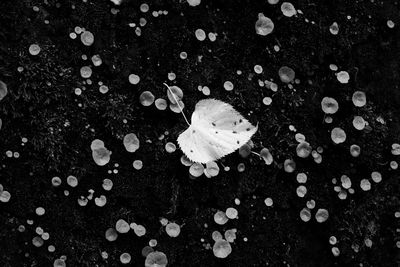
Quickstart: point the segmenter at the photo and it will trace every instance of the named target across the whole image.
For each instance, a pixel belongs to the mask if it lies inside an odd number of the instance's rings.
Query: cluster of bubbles
[[[272,20],[264,15],[263,13],[259,13],[258,18],[255,24],[255,28],[256,34],[263,36],[266,36],[272,33],[274,29],[274,24]],[[293,4],[289,2],[283,2],[281,5],[280,9],[282,13],[285,17],[290,17],[288,18],[295,16],[299,13],[295,8]],[[277,4],[280,0],[268,0],[269,4],[273,5]]]
[[[256,155],[264,161],[266,165],[270,165],[272,164],[274,160],[272,155],[268,148],[262,148],[259,153],[252,151],[254,144],[250,139],[249,141],[239,148],[238,152],[241,157],[246,158],[251,154],[255,154]],[[244,162],[243,164],[242,162],[240,168],[238,165],[238,170],[244,171]]]
[[[206,32],[202,29],[197,29],[195,32],[195,36],[197,40],[201,41],[205,41],[207,37],[208,35],[208,37],[211,42],[215,42],[218,35],[217,33],[209,32],[207,36]]]
[[[144,236],[146,233],[146,229],[143,225],[137,224],[133,222],[129,224],[128,222],[123,219],[119,219],[115,224],[115,228],[108,228],[105,233],[105,239],[111,242],[115,241],[118,237],[118,233],[123,234],[127,233],[131,230],[139,237]]]
[[[88,31],[81,27],[76,26],[73,32],[70,33],[69,36],[72,39],[76,39],[80,34],[80,39],[82,44],[89,47],[93,45],[95,40],[93,32]],[[92,77],[93,71],[92,66],[87,65],[80,67],[80,75],[84,80],[83,84],[91,85],[94,82],[90,78]],[[91,64],[95,67],[101,66],[103,62],[99,54],[95,54],[91,56]],[[109,87],[99,80],[98,85],[99,85],[98,89],[100,93],[105,94],[109,92]],[[86,90],[85,85],[81,88],[75,88],[74,93],[78,96],[82,95],[82,90]],[[82,60],[88,60],[88,56],[84,54],[81,55]],[[78,105],[81,106],[81,104]]]
[[[175,113],[180,113],[182,108],[184,108],[184,104],[182,100],[183,96],[183,91],[177,86],[170,86],[167,90],[167,95],[168,99],[170,102],[169,106],[170,110],[174,112]],[[142,105],[146,107],[151,106],[154,102],[157,109],[163,111],[161,110],[165,110],[168,106],[168,101],[163,98],[159,98],[155,99],[155,97],[152,92],[148,91],[143,91],[139,97],[139,100]]]
[[[334,256],[336,257],[340,255],[340,251],[338,247],[334,245],[338,244],[337,243],[337,238],[334,236],[330,236],[329,240],[329,244],[332,245],[331,251]]]
[[[215,257],[220,258],[225,258],[229,256],[232,252],[232,248],[230,243],[234,242],[236,238],[237,229],[233,228],[234,229],[229,229],[225,231],[224,236],[218,231],[214,231],[212,234],[212,238],[215,242],[213,246],[213,253]],[[214,215],[214,222],[219,225],[224,225],[230,220],[238,219],[238,213],[237,209],[233,207],[228,207],[225,212],[223,211],[217,211]],[[235,200],[236,204],[240,203],[239,199]]]
[[[132,230],[137,237],[142,237],[146,235],[146,228],[142,225],[134,223],[135,222],[129,223],[123,219],[119,219],[116,223],[114,228],[108,228],[105,233],[105,237],[108,242],[113,242],[117,240],[119,234],[126,234]],[[158,251],[154,251],[153,247],[157,246],[157,239],[149,239],[149,245],[144,247],[142,251],[142,255],[146,258],[145,261],[145,266],[152,267],[163,267],[167,266],[168,262],[167,257],[163,252]],[[170,222],[166,219],[162,218],[160,222],[165,227],[165,231],[167,235],[174,238],[178,237],[181,231],[181,226],[174,222]],[[122,264],[126,264],[130,263],[132,259],[130,253],[125,252],[120,255],[120,260]]]
[[[93,199],[94,194],[94,190],[89,188],[87,196],[80,196],[77,201],[80,206],[87,206],[88,202]],[[66,179],[67,181],[67,185],[73,188],[77,187],[79,183],[79,181],[77,177],[73,175],[69,175]],[[95,205],[99,207],[103,207],[107,203],[107,199],[105,195],[101,195],[95,198],[94,199]],[[103,182],[102,186],[105,191],[110,191],[112,188],[113,184],[111,180],[109,179],[104,179]],[[58,176],[54,176],[51,180],[52,185],[55,187],[59,187],[62,183],[62,179]],[[65,196],[69,196],[69,192],[70,191],[66,190],[64,192]]]
[[[205,164],[205,167],[203,164],[195,162],[195,163],[191,161],[184,155],[182,155],[180,160],[183,166],[189,167],[189,173],[190,177],[195,178],[202,176],[203,174],[207,177],[209,178],[214,177],[218,175],[220,171],[220,169],[217,163],[213,161],[211,161]]]
[[[33,237],[31,242],[34,247],[38,248],[42,247],[45,243],[47,241],[50,239],[50,234],[43,229],[42,227],[38,226],[36,227],[35,228],[35,236]],[[59,258],[55,259],[53,267],[54,266],[66,266],[65,260],[67,259],[65,255],[64,255]],[[45,209],[42,207],[37,207],[35,210],[36,215],[39,216],[43,216],[45,213]],[[27,229],[24,224],[20,224],[17,228],[18,232],[22,233],[26,231]],[[54,245],[48,245],[47,250],[47,251],[51,253],[55,252],[56,249]],[[26,221],[27,225],[32,226],[34,225],[34,220],[29,219]]]
[[[335,186],[334,187],[334,191],[338,193],[338,198],[342,200],[346,199],[348,194],[348,193],[352,194],[356,193],[355,192],[354,188],[352,188],[352,182],[350,178],[346,175],[345,174],[341,176],[340,181],[340,185],[336,185],[338,182],[336,178],[334,178],[333,177],[332,182]]]
[[[181,107],[182,109],[184,108],[184,104],[182,101],[183,95],[183,91],[177,86],[172,86],[167,89],[167,95],[169,102],[170,100],[170,104],[169,106],[170,110],[176,113],[180,113],[181,111]]]
[[[311,208],[307,207],[303,208],[300,212],[300,217],[302,221],[306,222],[310,221],[310,220],[312,216],[311,211],[314,207],[314,206],[312,202],[308,203]],[[318,223],[322,223],[326,221],[329,217],[329,213],[328,210],[324,209],[318,209],[316,213],[315,214],[315,219]]]

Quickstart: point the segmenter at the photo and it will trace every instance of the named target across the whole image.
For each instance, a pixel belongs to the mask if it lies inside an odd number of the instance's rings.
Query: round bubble
[[[143,106],[148,106],[152,105],[155,99],[154,95],[149,91],[146,91],[142,92],[139,98],[140,102]]]
[[[214,255],[218,258],[225,258],[229,256],[230,253],[231,255],[232,250],[231,246],[229,242],[223,239],[220,239],[216,241],[213,247],[213,251]]]
[[[336,144],[339,144],[345,142],[346,138],[346,134],[342,128],[336,127],[331,132],[331,137],[332,141]]]
[[[358,107],[362,107],[366,105],[366,94],[364,92],[360,91],[357,91],[353,93],[352,97],[352,101],[354,105],[354,106]]]
[[[291,17],[297,14],[297,12],[295,8],[292,3],[287,2],[283,2],[281,5],[281,12],[282,12],[284,16],[289,17]]]
[[[180,231],[180,226],[178,224],[174,223],[168,223],[166,226],[166,230],[167,234],[171,237],[177,237],[180,233],[181,229]]]
[[[258,18],[255,24],[255,28],[256,34],[263,36],[265,36],[271,33],[274,29],[274,24],[271,19],[265,16],[264,15],[263,13],[259,13],[258,16]]]
[[[121,219],[119,219],[116,223],[115,229],[120,233],[126,233],[130,230],[130,226],[129,225],[125,220]]]
[[[284,168],[285,172],[290,173],[294,172],[294,171],[296,168],[296,163],[291,159],[286,159],[284,162]]]
[[[168,105],[166,100],[161,98],[159,98],[155,100],[155,105],[158,110],[166,110],[166,109]]]
[[[4,82],[0,81],[0,102],[8,93],[7,85]],[[0,128],[1,130],[1,126],[0,124]]]
[[[205,169],[210,176],[213,177],[214,177],[218,175],[220,170],[218,164],[215,162],[211,161],[211,162],[206,163],[206,169]]]
[[[29,53],[34,56],[38,55],[40,53],[41,49],[39,45],[35,44],[31,44],[29,48]]]
[[[285,83],[289,83],[293,81],[295,78],[295,72],[292,68],[285,66],[284,66],[279,69],[278,74],[280,78],[281,81]]]
[[[140,81],[140,77],[138,75],[134,74],[130,74],[128,78],[130,83],[134,85],[138,84]]]
[[[163,252],[155,251],[154,252],[150,252],[146,257],[145,263],[145,267],[166,267],[168,263],[167,257]]]
[[[338,102],[333,98],[329,97],[324,97],[321,102],[321,107],[324,113],[327,114],[333,114],[337,112],[339,108]]]
[[[187,0],[187,2],[189,5],[195,7],[193,6],[197,6],[200,5],[201,1],[202,0]]]
[[[324,209],[318,209],[315,215],[316,221],[320,223],[324,222],[328,219],[329,215],[329,214],[328,210]]]
[[[354,144],[350,146],[350,154],[354,157],[358,157],[360,155],[361,151],[361,150],[360,146],[359,146],[355,144]]]
[[[105,165],[110,161],[111,151],[108,150],[104,147],[100,148],[99,148],[92,151],[92,156],[96,164],[100,166],[104,166]]]
[[[94,35],[89,31],[84,31],[81,35],[81,42],[86,46],[91,46],[94,42]]]
[[[307,222],[311,219],[311,213],[309,209],[307,208],[303,208],[300,212],[300,217],[302,221]]]
[[[303,158],[307,158],[310,154],[312,150],[312,148],[308,142],[302,142],[298,144],[296,148],[296,153],[298,157]]]
[[[122,253],[120,256],[120,260],[122,264],[127,264],[131,262],[131,255],[128,253]]]
[[[111,242],[116,240],[118,236],[118,235],[117,231],[113,228],[108,228],[105,233],[105,237],[107,240]]]
[[[366,125],[366,121],[362,118],[364,117],[358,116],[354,116],[352,123],[355,129],[359,130],[363,130],[364,129]]]
[[[214,220],[217,224],[222,225],[223,225],[230,219],[226,216],[225,212],[221,211],[217,211],[214,215]]]
[[[136,134],[132,133],[129,133],[124,136],[123,141],[124,146],[127,151],[132,153],[136,151],[140,146],[140,142]]]
[[[168,142],[167,144],[166,142],[165,149],[167,153],[172,153],[176,151],[176,145],[174,143],[170,142]]]
[[[192,176],[197,177],[201,176],[204,172],[204,166],[202,164],[198,163],[193,163],[189,169],[189,172]]]
[[[195,34],[196,38],[200,41],[204,41],[206,39],[206,35],[205,31],[201,29],[197,29],[195,32]]]

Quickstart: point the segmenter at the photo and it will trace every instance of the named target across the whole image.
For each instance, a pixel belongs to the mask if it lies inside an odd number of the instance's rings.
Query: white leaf
[[[247,120],[229,104],[215,99],[206,99],[198,102],[192,115],[190,127],[178,136],[178,143],[181,149],[192,162],[205,163],[219,159],[233,152],[249,141],[253,134],[257,131],[258,127],[253,125]]]

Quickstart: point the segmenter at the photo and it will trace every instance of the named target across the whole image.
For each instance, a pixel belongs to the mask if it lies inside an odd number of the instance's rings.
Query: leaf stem
[[[170,87],[165,83],[162,83],[167,87],[179,108],[185,120],[188,125],[188,126],[192,126],[191,125],[188,120],[183,111],[183,109],[180,104],[176,97],[175,98],[175,94],[172,91]]]

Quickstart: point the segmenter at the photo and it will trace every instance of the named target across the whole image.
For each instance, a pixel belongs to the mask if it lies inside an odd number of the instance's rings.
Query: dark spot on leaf
[[[250,128],[247,128],[246,131],[250,131]]]
[[[231,132],[234,134],[237,134],[237,132],[235,131]]]
[[[192,130],[193,135],[196,131],[194,130]]]
[[[214,132],[217,134],[218,134],[218,131]]]
[[[213,122],[212,123],[212,124],[215,128],[216,124]]]
[[[191,153],[193,153],[193,150],[190,150]]]
[[[239,119],[239,123],[242,123],[244,121],[241,119]]]
[[[239,140],[238,142],[237,140],[237,144],[240,144]]]
[[[237,125],[237,122],[235,120],[234,125]]]

